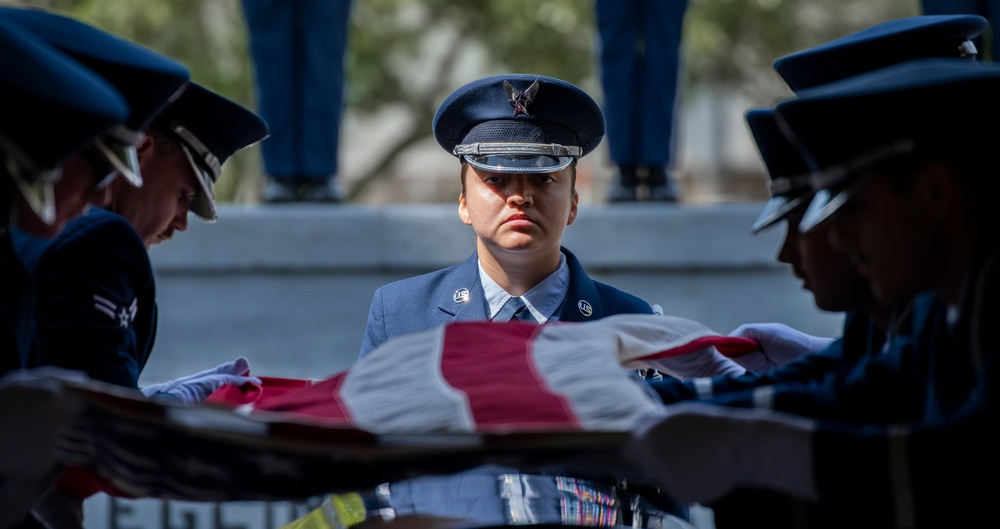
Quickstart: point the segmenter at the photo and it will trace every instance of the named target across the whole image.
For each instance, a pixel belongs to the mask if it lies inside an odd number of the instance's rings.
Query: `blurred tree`
[[[593,71],[590,3],[576,0],[513,0],[482,2],[464,2],[452,0],[363,0],[357,3],[348,55],[348,107],[356,111],[371,112],[386,104],[404,109],[409,118],[405,130],[396,132],[394,143],[380,150],[385,153],[374,166],[367,169],[348,192],[348,198],[358,198],[382,176],[398,155],[415,143],[428,137],[434,112],[442,100],[455,88],[477,77],[507,71],[532,72],[559,77],[579,85]]]
[[[594,25],[591,0],[499,0],[474,2],[459,0],[356,0],[348,51],[347,112],[364,117],[388,108],[401,109],[408,117],[389,144],[381,146],[378,161],[363,171],[346,192],[349,199],[358,200],[385,175],[401,152],[430,135],[430,123],[437,106],[451,90],[476,77],[507,71],[536,72],[563,78],[597,94]],[[770,66],[775,58],[888,19],[918,14],[918,0],[691,0],[685,24],[684,63],[687,92],[709,87],[743,95],[765,105],[788,92]],[[39,6],[68,14],[175,58],[189,67],[194,80],[253,109],[253,86],[242,15],[238,0],[0,0],[7,4]],[[220,201],[256,202],[261,184],[259,152],[252,147],[234,155],[218,188]]]
[[[685,23],[684,47],[685,69],[689,91],[708,87],[731,92],[735,90],[758,104],[767,104],[791,93],[771,67],[774,60],[784,55],[822,43],[883,21],[919,14],[918,0],[886,0],[875,2],[864,0],[692,0]]]

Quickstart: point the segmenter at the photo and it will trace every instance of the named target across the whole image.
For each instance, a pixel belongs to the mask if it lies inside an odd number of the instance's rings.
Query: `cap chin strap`
[[[916,148],[916,142],[912,140],[899,140],[870,151],[845,162],[831,167],[813,176],[811,182],[813,190],[817,191],[840,185],[847,181],[854,174],[876,163],[898,156],[913,152]]]
[[[175,121],[170,123],[169,127],[172,132],[191,149],[196,156],[197,160],[210,172],[214,183],[221,175],[221,163],[216,155],[193,133],[179,122]]]
[[[37,165],[31,158],[12,142],[8,141],[6,137],[0,134],[0,157],[4,166],[4,170],[14,182],[22,196],[37,216],[46,224],[50,225],[54,223],[56,216],[53,185],[62,177],[62,167],[44,168]]]
[[[975,57],[979,53],[975,45],[972,41],[967,40],[958,45],[959,57],[962,58],[971,58]]]
[[[803,174],[786,177],[779,177],[772,180],[769,186],[770,192],[772,196],[785,195],[797,190],[811,190],[811,176],[808,174]]]
[[[136,146],[129,143],[124,143],[118,138],[109,135],[96,137],[93,144],[98,153],[107,160],[107,162],[133,186],[138,188],[142,186],[143,182],[139,164]]]
[[[169,124],[169,130],[179,139],[183,151],[200,185],[202,192],[196,196],[191,205],[191,212],[208,223],[216,222],[217,214],[213,187],[221,175],[221,163],[217,156],[193,133],[176,120]]]
[[[104,132],[104,134],[121,143],[129,145],[137,145],[144,139],[145,135],[143,132],[134,130],[122,124],[118,124]]]
[[[470,155],[478,156],[485,155],[518,154],[516,155],[542,155],[560,157],[582,157],[582,148],[578,146],[565,146],[558,144],[546,144],[511,142],[490,142],[484,143],[460,144],[455,146],[452,152],[455,156]]]

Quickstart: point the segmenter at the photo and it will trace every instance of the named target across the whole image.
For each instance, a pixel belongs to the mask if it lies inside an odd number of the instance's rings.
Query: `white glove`
[[[751,372],[759,373],[784,364],[806,353],[823,350],[833,342],[833,338],[812,336],[780,323],[749,323],[741,325],[730,333],[729,336],[748,338],[756,341],[761,345],[762,353],[751,353],[733,359]]]
[[[658,371],[683,380],[698,378],[721,376],[738,376],[746,373],[746,368],[735,361],[723,355],[714,347],[708,346],[681,355],[656,359],[648,362]]]
[[[723,497],[737,487],[751,487],[776,491],[809,501],[815,501],[818,496],[813,480],[812,441],[814,420],[767,410],[730,408],[695,402],[683,402],[665,407],[665,415],[651,416],[634,430],[624,448],[626,460],[658,482],[672,496],[683,502],[708,504]]]
[[[233,361],[221,364],[214,368],[163,383],[151,385],[141,388],[142,393],[147,397],[151,397],[155,395],[164,395],[178,399],[185,404],[197,404],[201,402],[209,395],[221,387],[228,384],[239,385],[249,382],[260,384],[261,380],[256,377],[245,376],[249,369],[249,362],[246,358],[241,356]]]

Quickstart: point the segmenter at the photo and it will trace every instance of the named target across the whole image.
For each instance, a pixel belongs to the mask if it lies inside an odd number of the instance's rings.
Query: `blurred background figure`
[[[271,136],[260,145],[268,180],[261,199],[268,203],[301,201],[338,203],[342,198],[335,179],[338,167],[339,132],[344,100],[344,60],[352,0],[243,0],[242,4],[248,30],[250,49],[254,70],[258,112],[270,126]]]
[[[920,5],[923,15],[971,14],[982,16],[990,22],[990,29],[972,41],[978,50],[980,58],[987,61],[996,61],[1000,51],[1000,45],[997,41],[994,29],[996,16],[1000,16],[1000,1],[996,0],[921,0]]]
[[[596,0],[596,17],[598,30],[600,77],[604,93],[604,106],[611,160],[617,169],[608,196],[609,202],[633,202],[639,200],[675,202],[679,199],[676,184],[670,173],[675,149],[674,131],[680,68],[680,55],[683,21],[689,0]]]

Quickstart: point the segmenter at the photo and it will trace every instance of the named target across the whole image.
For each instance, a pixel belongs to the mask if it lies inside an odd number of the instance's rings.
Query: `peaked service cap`
[[[971,41],[986,31],[989,25],[984,17],[973,15],[922,15],[884,22],[811,48],[779,58],[773,63],[773,67],[789,86],[795,92],[894,64],[922,58],[940,57],[963,58],[975,58],[976,50]]]
[[[581,89],[568,82],[547,76],[528,74],[503,74],[479,79],[460,87],[445,99],[434,116],[432,128],[438,143],[448,152],[481,169],[499,172],[550,172],[564,168],[597,147],[606,132],[604,116],[597,102]]]
[[[932,58],[906,62],[801,92],[798,97],[778,104],[775,112],[784,129],[805,152],[813,172],[812,186],[816,193],[800,224],[800,230],[807,231],[827,218],[846,202],[867,170],[882,162],[917,153],[952,152],[974,148],[970,142],[987,142],[996,137],[988,134],[976,141],[976,135],[961,134],[979,124],[1000,122],[1000,65],[972,62],[964,60]]]
[[[119,93],[101,77],[18,25],[0,16],[0,49],[4,49],[4,60],[0,62],[0,152],[3,159],[3,171],[9,175],[30,206],[43,221],[52,222],[55,217],[53,186],[63,162],[86,147],[100,134],[109,128],[124,121],[128,115],[128,105]]]
[[[130,114],[125,122],[102,137],[98,144],[102,152],[133,185],[142,185],[135,147],[142,138],[142,134],[157,114],[178,95],[189,79],[189,71],[179,62],[93,26],[69,17],[36,8],[0,7],[0,15],[24,27],[101,76],[115,87],[129,105]]]
[[[154,120],[152,127],[176,138],[181,144],[203,191],[195,197],[190,210],[204,220],[214,221],[217,217],[213,186],[221,176],[221,165],[235,152],[265,138],[269,131],[264,120],[252,111],[198,84],[191,82],[178,99],[171,104]]]
[[[795,209],[806,204],[812,193],[809,167],[798,148],[784,135],[775,119],[775,112],[773,108],[757,108],[748,111],[745,118],[770,179],[770,191],[772,195],[751,227],[754,234],[781,220]]]

